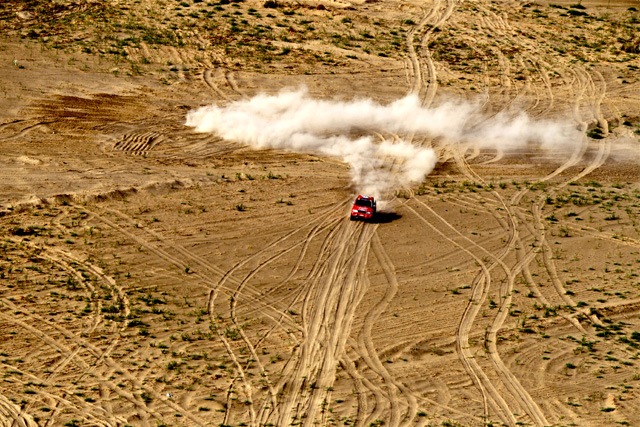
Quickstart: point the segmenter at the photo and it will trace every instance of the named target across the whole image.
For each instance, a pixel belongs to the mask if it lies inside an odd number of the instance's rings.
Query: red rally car
[[[368,220],[372,219],[376,212],[376,203],[374,197],[358,195],[351,210],[350,220],[363,219]]]

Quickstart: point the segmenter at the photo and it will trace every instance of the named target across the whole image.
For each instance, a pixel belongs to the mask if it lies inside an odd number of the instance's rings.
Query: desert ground
[[[640,1],[611,1],[331,0],[183,0],[16,0],[0,3],[0,422],[4,426],[502,426],[640,426]],[[419,180],[393,187],[384,196],[385,209],[371,222],[349,221],[350,206],[360,190],[353,181],[353,166],[340,158],[304,150],[260,148],[185,125],[187,112],[206,105],[225,107],[259,94],[276,95],[283,89],[306,87],[310,97],[332,101],[368,99],[383,106],[411,94],[427,109],[451,100],[473,103],[487,124],[505,115],[524,114],[540,128],[557,119],[570,124],[579,137],[561,151],[528,143],[507,151],[430,135],[361,128],[347,130],[346,137],[407,142],[438,154],[434,170]],[[403,164],[391,160],[389,174]]]

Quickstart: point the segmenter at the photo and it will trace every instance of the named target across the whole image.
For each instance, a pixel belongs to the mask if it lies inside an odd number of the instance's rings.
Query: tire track
[[[270,403],[274,406],[278,406],[278,400],[276,392],[268,375],[257,353],[256,348],[246,334],[238,321],[237,310],[237,305],[243,290],[250,280],[261,270],[266,267],[272,262],[283,256],[295,248],[302,242],[304,248],[308,245],[313,237],[324,230],[321,223],[318,229],[314,229],[310,234],[308,234],[305,240],[280,251],[271,256],[249,272],[239,284],[234,293],[230,298],[230,317],[233,324],[252,355],[259,368],[260,374],[265,378],[270,394]],[[284,318],[288,318],[286,311],[282,311],[281,317],[277,320],[281,322]],[[268,253],[268,249],[280,245],[275,244],[267,247],[264,251]],[[255,409],[253,412],[253,422],[255,422]],[[331,227],[331,222],[324,227]],[[295,322],[289,318],[290,322],[295,325]]]
[[[472,294],[470,300],[461,316],[456,338],[456,346],[461,362],[481,394],[483,402],[485,420],[490,418],[489,406],[491,406],[504,423],[515,426],[516,420],[507,403],[475,359],[469,348],[469,335],[473,322],[486,298],[490,287],[491,277],[489,267],[478,257],[465,247],[460,245],[428,221],[411,206],[406,205],[407,209],[430,228],[446,240],[460,249],[475,260],[481,268],[481,272],[474,278],[471,287]]]
[[[20,138],[26,135],[33,130],[37,128],[44,127],[48,125],[57,122],[55,121],[41,121],[43,122],[38,122],[32,125],[28,125],[13,135],[6,137],[0,138],[0,141],[8,141]],[[7,124],[8,125],[19,122],[17,121]]]
[[[371,308],[364,318],[362,328],[358,335],[356,346],[357,352],[370,369],[383,379],[386,390],[386,399],[390,406],[389,425],[394,426],[399,425],[401,420],[400,403],[397,395],[401,389],[381,362],[373,343],[372,336],[372,329],[380,316],[388,306],[398,291],[398,285],[394,270],[390,260],[383,247],[377,234],[372,239],[372,250],[379,264],[382,268],[388,284],[381,300]],[[368,425],[380,415],[374,412],[362,421],[364,425]],[[416,412],[417,404],[413,398],[412,411],[407,411],[406,415]]]
[[[277,389],[284,397],[274,420],[277,425],[283,425],[293,418],[300,418],[303,425],[311,425],[316,418],[320,403],[326,399],[334,379],[337,362],[342,358],[356,307],[364,292],[367,257],[371,238],[376,226],[368,227],[343,220],[338,232],[331,244],[332,249],[319,268],[319,275],[313,279],[305,298],[302,311],[304,339],[295,355],[285,365],[284,374],[278,384]],[[353,253],[349,250],[353,245],[353,236],[358,236]],[[312,385],[308,394],[304,393],[305,385]]]
[[[424,37],[424,28],[430,21],[436,17],[437,11],[441,5],[441,0],[435,0],[428,13],[421,19],[417,25],[407,32],[406,45],[409,55],[409,63],[408,67],[410,76],[413,80],[410,85],[409,94],[415,94],[420,95],[421,92],[426,83],[422,70],[422,65],[416,51],[414,38],[418,37],[421,42]]]
[[[586,175],[601,165],[602,165],[608,154],[607,151],[606,144],[602,144],[595,160],[591,164],[584,168],[582,172],[569,180],[565,185],[569,182],[574,181]],[[584,153],[584,148],[575,150],[571,159],[559,168],[549,175],[541,180],[542,181],[548,180],[558,175],[569,167],[577,163]],[[554,267],[550,264],[547,255],[547,259],[545,263],[549,272],[550,276],[555,276],[554,283],[556,285],[558,293],[565,298],[563,289],[555,271]],[[534,283],[532,278],[526,267],[530,261],[535,256],[531,253],[528,255],[529,261],[526,260],[527,255],[521,255],[519,251],[518,252],[519,259],[518,262],[525,270],[529,283]],[[495,348],[495,339],[497,330],[504,320],[496,319],[492,327],[492,335],[494,339],[489,340],[494,347],[492,352],[497,354],[497,348]],[[524,192],[520,192],[520,194],[516,195],[510,204],[513,205],[517,205]],[[602,100],[604,96],[602,92],[595,102],[598,105]],[[545,425],[539,423],[547,423],[543,418],[539,418],[535,421],[540,425]],[[578,112],[577,107],[580,101],[580,97],[578,97],[575,104],[576,106],[574,111]],[[541,222],[540,215],[541,214],[534,215],[539,223]],[[466,166],[461,169],[471,172]],[[544,417],[540,411],[536,415]],[[564,300],[573,306],[572,301],[568,301]],[[576,322],[575,319],[568,319],[573,321],[572,323]],[[545,250],[549,250],[548,246],[546,246]],[[578,323],[578,327],[584,330]],[[585,147],[584,142],[581,147]],[[506,314],[505,312],[502,316],[503,318]],[[541,241],[539,237],[537,241]],[[557,287],[559,283],[561,287]],[[535,293],[539,294],[539,290]],[[599,111],[596,107],[596,112]],[[502,295],[505,295],[504,290]],[[602,122],[600,125],[603,126]]]
[[[267,254],[275,248],[281,246],[284,241],[292,237],[301,230],[314,224],[306,224],[289,232],[284,236],[269,245],[257,254],[243,261],[227,272],[221,272],[221,270],[207,264],[201,259],[178,245],[171,245],[173,249],[185,256],[193,261],[198,261],[201,267],[204,267],[223,276],[217,283],[210,283],[209,302],[214,301],[213,294],[213,289],[219,289],[223,286],[225,281],[229,281],[241,287],[233,292],[230,287],[227,292],[232,296],[232,300],[240,301],[240,294],[248,281],[261,269],[268,265],[269,263],[297,247],[307,245],[314,236],[328,226],[326,225],[322,226],[314,233],[308,235],[307,240],[294,242],[288,245],[258,267],[250,272],[244,281],[237,281],[231,278],[231,274],[241,266],[253,259],[265,253]],[[219,338],[222,343],[223,343],[239,374],[242,382],[244,391],[250,402],[254,401],[251,386],[248,381],[246,370],[236,356],[232,345],[219,328],[215,328]],[[111,221],[104,218],[99,218],[104,222],[122,232],[142,245],[151,248],[150,243],[138,238]],[[185,263],[178,260],[161,251],[156,247],[157,254],[182,268]],[[209,311],[211,320],[215,324],[217,321],[213,310],[210,305]],[[252,426],[256,421],[256,411],[250,408]],[[331,208],[331,212],[343,209],[343,203],[340,203]],[[325,216],[319,216],[314,222],[320,221],[326,223]],[[247,344],[253,348],[253,347],[246,334],[244,338]],[[225,420],[229,419],[231,411],[228,409],[225,415]],[[251,350],[255,360],[259,360],[255,350]],[[287,316],[284,310],[279,312],[281,316]],[[131,220],[122,214],[119,215],[130,222]],[[334,224],[332,220],[329,220],[328,225]],[[275,396],[275,392],[271,391],[271,397]],[[239,326],[236,321],[236,326]]]
[[[520,241],[517,225],[517,221],[511,210],[498,194],[494,191],[495,196],[500,200],[503,207],[509,216],[510,229],[512,230],[509,241],[503,254],[496,257],[496,262],[501,264],[508,278],[501,293],[507,298],[501,299],[501,306],[489,332],[489,354],[498,374],[505,385],[535,423],[541,426],[547,423],[543,413],[524,389],[519,382],[502,362],[498,354],[496,345],[497,339],[497,333],[506,319],[507,309],[511,300],[511,291],[513,287],[515,277],[535,256],[532,252],[523,256],[513,269],[509,269],[501,260],[515,243]],[[472,179],[482,179],[473,172],[463,159],[457,157],[460,169]],[[513,197],[510,205],[517,204],[527,190],[522,190]],[[459,234],[455,228],[450,226],[453,231]],[[465,236],[459,235],[467,240]],[[480,262],[476,256],[476,261]],[[444,219],[439,218],[445,223]],[[469,240],[474,245],[476,244]]]
[[[33,417],[28,414],[23,412],[20,407],[19,407],[8,399],[5,395],[0,393],[0,423],[4,426],[29,427],[38,427],[38,424],[34,421]]]
[[[122,139],[118,140],[114,145],[113,149],[117,151],[122,151],[128,154],[139,156],[148,156],[149,152],[153,150],[158,145],[162,143],[165,139],[163,135],[155,132],[146,132],[144,133],[131,133],[123,135]]]
[[[500,293],[503,297],[497,315],[492,324],[488,334],[489,354],[496,370],[503,383],[536,424],[542,426],[547,424],[545,417],[539,408],[517,379],[503,363],[497,349],[497,333],[502,327],[508,313],[512,297],[512,292],[516,275],[522,270],[523,266],[528,265],[533,259],[535,254],[531,252],[523,257],[512,269],[508,267],[503,260],[513,246],[508,243],[502,254],[494,255],[460,233],[450,224],[426,205],[419,201],[420,203],[455,233],[475,247],[483,251],[486,255],[495,259],[493,264],[486,268],[490,272],[494,266],[498,264],[504,269],[507,278]],[[514,232],[510,239],[516,241],[518,240],[518,233]],[[517,230],[515,219],[512,229]],[[476,262],[480,259],[476,256]]]
[[[227,96],[223,93],[215,82],[214,71],[213,69],[205,69],[202,75],[203,80],[208,87],[219,97],[223,99],[229,103],[233,100]]]

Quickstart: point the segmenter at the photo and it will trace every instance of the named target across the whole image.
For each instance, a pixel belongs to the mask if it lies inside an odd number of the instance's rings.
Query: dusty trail
[[[566,291],[560,281],[550,256],[550,249],[544,238],[544,233],[542,225],[540,210],[543,200],[539,198],[537,204],[534,204],[534,218],[538,226],[536,241],[543,246],[542,252],[545,265],[558,293],[568,306],[576,307],[574,301],[566,295]],[[577,174],[565,181],[564,186],[587,175],[602,165],[607,155],[607,140],[600,145],[598,153],[590,164]],[[506,316],[506,310],[500,309],[499,314],[491,328],[489,336],[490,352],[497,355],[496,340],[496,334]],[[564,164],[539,181],[543,182],[557,176],[569,167],[575,164],[582,156],[584,148],[575,151],[573,156]],[[526,267],[536,255],[531,251],[527,256],[518,251],[520,268],[516,267],[515,273],[520,269],[525,268],[525,274],[529,283],[534,283]],[[547,422],[538,408],[534,413],[534,419],[538,425],[546,425]],[[509,204],[511,206],[517,206],[527,189],[515,194]],[[586,330],[573,318],[566,316],[564,317],[585,334]],[[512,297],[508,288],[501,293],[508,296],[503,305],[507,305]],[[596,106],[602,102],[604,89],[600,96],[593,98]],[[515,213],[521,221],[527,222],[523,217],[522,211],[516,209]],[[505,376],[511,373],[503,366],[500,370]],[[592,321],[598,324],[599,320],[592,315]],[[512,379],[505,384],[515,384]],[[504,205],[510,213],[511,209]],[[547,301],[540,295],[543,302]],[[594,111],[600,111],[595,106]],[[601,123],[601,126],[606,126],[606,123]],[[494,363],[500,363],[498,358]],[[577,419],[573,415],[571,419]],[[469,176],[473,179],[478,177]],[[539,290],[535,291],[539,295]]]
[[[504,383],[521,405],[528,409],[526,411],[537,425],[546,425],[547,421],[539,407],[534,402],[518,381],[500,359],[496,345],[497,341],[497,334],[506,319],[507,311],[506,307],[510,305],[514,279],[517,274],[537,256],[532,250],[527,254],[522,254],[518,251],[519,259],[517,264],[511,270],[502,263],[509,279],[505,282],[506,288],[501,290],[501,295],[507,297],[502,299],[499,311],[489,331],[488,338],[489,345],[488,350],[498,374]],[[511,206],[517,206],[527,190],[523,190],[515,194],[508,205],[502,201],[502,206],[510,216],[510,222],[513,226],[514,234],[511,234],[511,243],[507,244],[507,250],[517,242],[522,246],[518,233],[515,232],[517,223]],[[571,307],[576,305],[566,296],[554,270],[548,256],[545,255],[544,259],[559,293]],[[568,163],[573,163],[573,159],[569,159],[566,163],[541,180],[541,182],[557,175],[568,167]],[[471,179],[480,179],[466,164],[463,159],[460,163]],[[577,176],[583,176],[599,164],[599,160],[597,157],[593,163]],[[565,317],[582,332],[586,332],[574,318]],[[547,254],[549,249],[547,245],[543,243],[543,254]],[[482,261],[476,257],[476,262],[482,265]],[[466,336],[467,332],[463,329],[462,336]],[[540,222],[540,215],[536,215]],[[461,325],[466,324],[463,319]],[[502,256],[507,255],[505,250]],[[517,217],[522,219],[521,215]],[[487,276],[488,272],[483,275]]]
[[[278,406],[278,399],[274,387],[264,367],[261,363],[257,351],[257,346],[253,345],[250,339],[243,330],[238,319],[237,309],[239,301],[243,300],[242,292],[252,278],[264,268],[298,246],[299,242],[285,250],[270,255],[271,249],[274,245],[267,246],[265,249],[254,256],[261,255],[263,252],[271,256],[262,262],[247,275],[239,284],[233,295],[230,298],[230,317],[233,324],[239,332],[242,339],[248,348],[258,366],[261,375],[265,378],[269,391],[269,399],[265,400],[265,403],[270,401],[271,405]],[[336,222],[335,220],[325,224],[320,224],[308,234],[303,243],[303,253],[299,259],[304,255],[304,250],[314,237],[321,233],[327,228],[333,227]],[[298,327],[289,317],[286,313],[289,309],[282,311],[281,317],[268,333],[262,336],[256,343],[257,345],[263,340],[277,327],[282,328],[281,323],[283,319],[289,318],[291,323]],[[238,264],[224,276],[220,283],[221,283],[228,277],[232,270],[239,268],[240,264]],[[287,279],[286,278],[280,286],[286,285]],[[252,305],[250,299],[246,305]],[[250,260],[248,257],[242,264]],[[231,347],[227,345],[228,350]]]
[[[488,275],[495,265],[500,264],[504,270],[507,278],[500,293],[503,297],[500,301],[500,306],[497,314],[489,330],[487,341],[489,342],[488,353],[499,377],[510,392],[513,399],[524,408],[526,412],[537,425],[546,425],[547,421],[538,406],[501,360],[496,346],[497,340],[497,334],[505,320],[510,304],[515,278],[523,266],[529,263],[533,258],[531,253],[525,256],[522,262],[510,269],[503,260],[515,246],[520,239],[519,234],[518,223],[510,208],[495,190],[494,195],[508,215],[508,221],[509,239],[500,255],[487,254],[495,259],[494,263],[487,267],[482,267],[487,286],[483,293],[485,297],[490,288],[490,280]],[[478,312],[477,308],[470,317],[466,318],[464,316],[459,329],[468,343],[468,333]],[[464,159],[458,157],[458,165],[470,179],[483,181],[470,167]],[[455,232],[459,233],[454,227],[446,223],[444,219],[439,219],[446,224]],[[475,257],[477,263],[484,265],[483,261]],[[484,302],[484,298],[476,302],[480,305]],[[515,419],[508,419],[510,423],[515,423]]]
[[[436,0],[429,5],[429,10],[411,30],[407,32],[406,40],[406,44],[409,55],[409,65],[407,66],[409,77],[410,86],[408,93],[413,94],[417,94],[420,98],[424,107],[429,107],[433,101],[437,92],[438,84],[435,64],[428,49],[429,39],[430,35],[446,22],[448,18],[452,15],[458,2],[457,0],[447,0],[443,2],[440,0]]]
[[[371,335],[372,329],[381,313],[384,311],[397,292],[398,288],[397,280],[393,266],[388,256],[385,252],[379,237],[375,234],[372,244],[373,253],[383,269],[387,281],[389,285],[382,299],[368,312],[363,320],[363,327],[358,336],[357,344],[358,354],[363,355],[363,360],[367,365],[370,368],[384,379],[384,383],[387,389],[387,399],[390,405],[390,425],[399,425],[400,421],[400,412],[398,394],[401,390],[390,375],[388,371],[382,364],[373,343]],[[405,416],[412,417],[417,407],[416,399],[409,395],[411,401],[410,405],[411,411],[408,407]],[[364,425],[368,424],[375,420],[378,415],[372,413],[368,418],[364,419]],[[406,393],[405,389],[402,394]]]
[[[525,404],[522,400],[519,402],[530,409],[526,411],[533,418],[537,425],[545,425],[547,422],[539,408],[533,402],[530,397],[519,384],[506,367],[502,363],[497,355],[496,340],[496,334],[506,317],[506,310],[501,308],[491,328],[489,336],[490,347],[489,348],[494,364],[503,377],[503,381],[507,387],[511,389],[515,396],[525,397]],[[574,151],[573,155],[565,164],[543,179],[543,181],[553,178],[569,167],[577,163],[581,158],[584,152],[585,145],[583,143],[580,148]],[[503,201],[502,206],[507,210],[511,219],[512,228],[511,243],[506,247],[513,246],[516,241],[520,242],[520,238],[517,233],[515,226],[516,222],[514,214]],[[511,296],[510,290],[513,286],[514,274],[506,270],[509,278],[508,283],[512,284],[505,289],[501,293],[508,296],[501,307],[506,306],[510,300]],[[520,257],[519,263],[520,267],[516,266],[515,275],[535,257],[531,251],[528,255]],[[605,155],[599,156],[597,160],[593,162],[590,168],[586,168],[576,179],[587,174],[600,164],[600,159],[606,157]],[[459,158],[458,164],[462,167],[463,171],[467,171],[470,177],[475,180],[480,177],[472,173],[464,161]],[[507,27],[500,19],[496,18],[497,25],[490,24],[488,20],[487,22],[491,28],[499,29]],[[519,200],[524,193],[520,193],[515,199],[511,201],[510,205],[517,205]],[[549,89],[549,84],[546,78],[544,81],[548,91]],[[603,95],[596,103],[596,106],[601,102]],[[472,369],[474,367],[467,365],[468,369]],[[516,421],[509,420],[511,424]],[[487,271],[484,276],[489,276]],[[480,383],[479,382],[476,376],[476,383]],[[485,416],[486,414],[486,402],[485,404]],[[477,263],[482,263],[477,259]],[[491,14],[489,15],[495,17],[495,15]]]
[[[473,321],[479,312],[482,304],[487,297],[491,279],[489,268],[484,262],[465,247],[459,245],[427,220],[417,211],[407,205],[408,209],[430,228],[451,243],[457,246],[474,259],[481,267],[481,272],[474,280],[472,284],[472,294],[470,302],[462,315],[456,338],[456,348],[460,356],[460,360],[474,383],[481,393],[483,403],[485,419],[490,419],[489,407],[491,407],[504,422],[514,426],[516,421],[506,402],[479,365],[469,348],[469,335]]]
[[[503,381],[520,403],[527,408],[527,412],[538,425],[546,425],[547,421],[540,410],[531,398],[500,360],[495,347],[496,335],[505,318],[507,310],[501,308],[490,332],[490,338],[493,344],[489,347],[489,353],[496,368]],[[504,421],[514,426],[516,421],[506,403],[482,371],[469,353],[462,359],[467,370],[475,373],[473,379],[480,389],[485,400],[485,417],[489,416],[485,387],[489,387],[492,398],[491,403]],[[511,286],[504,290],[502,294],[509,295],[517,272],[533,258],[532,254],[522,261],[514,274],[501,260],[514,245],[519,238],[515,226],[516,222],[512,213],[507,209],[512,223],[510,241],[502,254],[497,259],[505,270]],[[476,285],[484,283],[488,286],[474,287],[474,295],[482,295],[474,304],[478,307],[484,300],[488,291],[490,280],[490,269],[497,264],[487,267],[483,267],[484,275],[480,280],[476,280]],[[408,43],[413,70],[419,70],[414,72],[414,83],[410,92],[420,92],[422,81],[419,62],[412,44]],[[468,334],[478,309],[469,318],[464,315],[460,328],[463,332],[457,336],[468,342]],[[437,87],[434,82],[429,87],[424,96],[424,102],[427,106],[433,101]],[[435,82],[435,70],[429,54],[426,49],[422,51],[426,59],[427,67]],[[435,25],[441,24],[451,14],[454,5],[452,2]],[[422,28],[433,15],[434,8],[430,14],[423,18],[416,28]],[[458,350],[463,354],[467,353],[460,340],[457,341]],[[421,43],[426,46],[427,32],[422,37]],[[478,257],[474,257],[477,263],[484,266],[484,264]],[[408,42],[412,39],[414,34],[410,32],[407,38]],[[392,420],[394,415],[394,404],[392,400]],[[505,307],[509,302],[505,301],[501,307]],[[506,208],[505,204],[502,200],[502,205]],[[448,240],[457,245],[453,240]],[[443,233],[438,233],[445,237]]]
[[[114,222],[103,217],[96,217],[101,221],[114,228],[158,255],[183,269],[190,265],[200,265],[221,275],[221,279],[215,283],[197,271],[192,270],[191,274],[197,275],[201,280],[210,283],[209,302],[209,311],[213,325],[218,323],[216,317],[214,305],[217,293],[221,290],[229,289],[230,301],[231,319],[254,357],[254,360],[260,360],[256,350],[249,338],[241,329],[235,313],[238,301],[255,307],[259,300],[253,296],[247,301],[245,288],[250,279],[262,269],[290,251],[300,246],[306,247],[314,237],[327,228],[336,225],[333,220],[325,225],[321,226],[301,241],[295,241],[289,245],[282,247],[283,243],[302,229],[310,226],[307,224],[284,235],[253,256],[244,260],[225,273],[209,264],[204,264],[202,260],[185,249],[172,243],[171,248],[188,258],[191,262],[187,263],[180,260],[154,244],[133,234],[131,231],[127,231]],[[239,360],[233,347],[224,334],[224,330],[216,328],[218,337],[225,347],[229,356],[239,373],[243,391],[246,395],[249,402],[254,402],[252,387],[247,377],[246,369]],[[345,250],[352,233],[343,231],[337,239],[341,239],[339,245],[341,257],[335,258],[332,265],[335,274],[343,274],[347,267],[337,265],[346,262],[350,256]],[[291,326],[298,327],[286,313],[284,308],[278,308],[278,304],[270,303],[266,304],[263,300],[259,305],[275,310],[274,315],[265,313],[275,321],[273,328],[286,326],[287,322],[283,323],[283,320],[288,320]],[[231,278],[235,271],[255,258],[265,255],[270,257],[259,263],[258,267],[251,270],[244,280],[238,281]],[[270,392],[270,396],[265,402],[278,402],[276,395],[277,391],[273,388],[263,367],[258,362],[259,370],[266,377]],[[332,357],[336,360],[344,344],[332,343],[332,348],[336,355]],[[349,322],[353,314],[352,312],[357,302],[351,308],[351,316],[345,319],[343,315],[334,319],[335,322]],[[367,258],[361,254],[357,269],[362,272]],[[258,416],[252,403],[250,409],[252,424]],[[334,290],[333,297],[328,303],[337,304],[339,291]],[[325,374],[319,381],[328,382],[333,381],[333,376]],[[344,342],[346,338],[346,331],[343,329],[336,331],[342,334],[337,336]],[[325,362],[324,369],[319,372],[327,372],[329,366],[335,366],[335,364]],[[310,278],[315,285],[323,278],[319,276]],[[333,207],[333,211],[345,209],[341,203]],[[227,280],[237,285],[234,290],[226,285]],[[309,408],[317,407],[317,400],[310,403]],[[316,221],[324,221],[325,216],[320,215]],[[231,413],[230,407],[225,416],[228,420]],[[347,283],[351,283],[356,279],[347,277]],[[343,280],[332,276],[329,280]],[[331,311],[331,307],[326,305],[325,310]],[[342,314],[343,308],[339,308],[338,314]],[[317,328],[322,320],[317,320]],[[158,234],[151,234],[155,237],[160,238]],[[314,308],[318,317],[317,311],[321,308]],[[133,226],[131,230],[139,230]],[[129,219],[120,214],[118,214],[125,219]],[[332,257],[332,252],[327,256]],[[340,268],[340,273],[336,272]],[[347,290],[353,288],[349,286]],[[279,412],[279,407],[275,406]]]
[[[119,212],[111,210],[115,214],[128,221],[130,226],[129,230],[110,220],[91,211],[95,218],[108,225],[165,260],[176,266],[182,271],[188,271],[200,279],[207,285],[210,292],[224,292],[230,296],[234,294],[233,288],[223,285],[229,277],[229,273],[203,259],[180,245],[167,241],[159,234],[145,228],[141,230],[151,236],[153,240],[136,235],[133,231],[141,231],[136,222]],[[258,292],[252,291],[254,296],[251,302],[258,305],[260,311],[274,320],[276,316],[282,312],[263,298],[258,298]],[[158,241],[165,243],[169,249],[181,255],[182,259],[164,249],[156,243]],[[216,282],[207,274],[212,274],[223,276],[223,283]],[[300,231],[305,226],[295,229],[280,239],[284,240]],[[210,310],[213,314],[213,302],[215,298],[215,294],[210,294]],[[199,266],[204,271],[192,270],[193,266]],[[300,245],[298,241],[288,251]],[[235,278],[232,283],[239,283]]]
[[[170,248],[188,258],[188,263],[180,260],[155,244],[133,233],[133,230],[146,232],[158,240],[162,241],[161,236],[149,230],[141,230],[137,227],[133,227],[133,221],[120,213],[114,211],[115,214],[124,219],[132,225],[131,231],[127,231],[121,226],[110,220],[90,212],[93,216],[164,259],[169,261],[182,269],[189,265],[193,267],[198,265],[222,276],[219,282],[211,284],[209,312],[212,316],[212,322],[217,324],[211,304],[215,299],[215,289],[229,289],[231,299],[231,319],[238,328],[235,312],[239,301],[254,307],[257,301],[253,296],[247,301],[244,290],[250,279],[262,269],[282,256],[299,246],[303,246],[303,257],[306,249],[312,239],[328,227],[332,227],[336,224],[333,220],[326,225],[317,227],[303,241],[295,241],[290,245],[274,252],[273,249],[281,246],[283,241],[294,235],[299,229],[295,229],[259,252],[253,257],[268,255],[267,259],[261,262],[241,282],[231,278],[234,271],[253,259],[246,259],[227,272],[218,269],[178,245],[172,244]],[[311,335],[319,335],[319,325],[327,323],[321,319],[321,312],[336,310],[333,315],[332,321],[342,325],[336,331],[337,341],[331,342],[325,352],[325,356],[330,362],[325,361],[322,366],[316,366],[313,370],[318,371],[318,381],[329,383],[333,381],[333,375],[329,373],[342,352],[348,331],[348,326],[353,316],[353,311],[357,304],[356,300],[352,301],[348,309],[338,303],[339,290],[333,290],[330,294],[326,293],[332,286],[326,286],[321,298],[323,304],[313,308],[313,320],[309,326]],[[338,228],[342,231],[333,237],[339,243],[329,243],[333,251],[328,253],[327,257],[332,260],[329,268],[320,264],[313,269],[317,272],[311,274],[309,279],[312,285],[307,294],[307,300],[312,295],[326,271],[330,271],[330,284],[347,279],[343,291],[356,292],[353,283],[357,280],[361,280],[362,272],[356,277],[352,274],[344,275],[352,268],[342,264],[357,265],[356,271],[363,272],[366,261],[366,251],[360,250],[356,255],[357,261],[350,259],[352,255],[345,251],[354,232],[352,228],[343,226]],[[219,338],[226,348],[229,355],[239,373],[243,389],[249,401],[253,402],[252,394],[252,387],[249,382],[243,364],[239,361],[231,344],[220,329],[216,329]],[[361,232],[367,228],[351,223],[349,227],[360,226],[360,235],[358,247],[367,248],[366,239]],[[257,352],[246,335],[241,331],[242,339],[250,348],[255,360],[259,360]],[[282,320],[287,317],[285,309],[277,309],[281,317],[274,326],[282,325]],[[276,391],[269,384],[270,394],[270,400],[277,404]],[[191,274],[199,275],[200,279],[206,282],[211,280],[197,271],[192,270]],[[310,410],[318,406],[318,397],[308,403]],[[307,345],[302,352],[310,351],[315,355],[318,349]],[[251,404],[250,409],[252,424],[256,419],[257,415]],[[231,401],[228,401],[229,406],[224,419],[228,420],[231,413]],[[228,281],[234,284],[235,292],[224,283]],[[334,256],[335,245],[339,249],[338,256]],[[343,204],[338,204],[335,209],[343,210]],[[280,412],[280,407],[276,406],[272,411]],[[258,345],[266,335],[257,341]],[[265,373],[264,368],[260,367],[260,371]],[[327,303],[327,294],[331,296]],[[352,298],[360,298],[356,294]],[[278,307],[270,303],[273,308]],[[325,217],[319,216],[319,220]],[[282,380],[279,387],[282,388]]]
[[[286,397],[279,408],[278,424],[283,424],[287,420],[305,415],[305,424],[314,422],[320,403],[326,396],[335,379],[336,363],[341,359],[350,329],[355,309],[361,296],[361,288],[364,284],[364,276],[370,241],[375,228],[353,223],[343,222],[332,249],[322,269],[322,274],[314,278],[305,299],[302,312],[304,340],[296,357],[287,363],[293,365],[292,373],[281,380],[278,387],[285,392]],[[312,383],[316,384],[306,396],[304,390],[305,383]],[[300,410],[293,409],[300,406]]]
[[[326,260],[330,257],[333,252],[335,243],[338,235],[342,234],[344,218],[332,222],[333,227],[325,238],[320,249],[317,253],[316,258],[302,286],[290,305],[290,306],[302,300],[304,301],[302,311],[304,313],[312,287],[326,274],[327,268]],[[281,377],[286,379],[295,375],[294,369],[298,366],[292,362],[299,355],[299,346],[292,352],[289,360],[283,369]],[[270,417],[277,417],[279,412],[279,406],[267,411],[270,402],[265,399],[261,412],[260,420],[266,420]],[[303,325],[301,330],[306,331],[307,318],[303,316],[301,320]],[[267,333],[260,338],[257,343],[265,339],[274,330],[270,329]],[[281,390],[284,384],[282,379],[278,384],[278,389]],[[306,246],[310,243],[311,239],[305,240],[305,253],[306,251]],[[301,262],[299,257],[298,262]]]
[[[437,16],[437,11],[441,5],[440,1],[435,1],[428,12],[423,16],[416,26],[411,28],[408,32],[406,38],[406,44],[409,54],[409,59],[408,66],[410,87],[408,93],[413,94],[420,94],[423,88],[426,84],[426,77],[423,77],[423,67],[421,63],[421,59],[416,52],[415,42],[415,38],[421,39],[425,26]]]

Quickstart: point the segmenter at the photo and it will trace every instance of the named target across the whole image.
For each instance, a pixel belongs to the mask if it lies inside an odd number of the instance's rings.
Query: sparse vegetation
[[[6,176],[0,220],[0,297],[4,335],[0,348],[7,411],[51,425],[119,424],[273,426],[281,423],[270,414],[281,414],[286,424],[356,425],[415,424],[452,426],[509,423],[483,418],[484,409],[474,378],[504,379],[504,413],[530,393],[531,382],[555,381],[553,399],[567,404],[539,406],[548,421],[563,424],[569,411],[595,425],[633,420],[640,341],[637,300],[640,296],[640,190],[635,167],[622,152],[634,149],[640,127],[634,94],[638,86],[638,16],[636,8],[603,5],[459,2],[424,11],[417,5],[283,3],[271,0],[162,0],[158,2],[82,2],[31,0],[0,3],[1,54],[5,59],[0,94],[4,107],[0,130]],[[575,151],[539,150],[533,138],[516,154],[427,135],[369,129],[367,123],[324,134],[431,145],[440,159],[424,183],[395,188],[381,198],[388,209],[374,223],[346,222],[344,201],[358,191],[344,162],[317,155],[252,149],[183,127],[184,116],[193,106],[210,102],[228,104],[303,83],[319,98],[372,98],[384,104],[409,91],[431,107],[473,91],[481,95],[483,113],[464,126],[471,133],[495,117],[516,117],[522,107],[532,119],[557,120],[566,113],[585,134]],[[391,174],[401,173],[403,163],[380,159]],[[529,412],[513,415],[516,424],[531,422]],[[391,395],[400,413],[384,410]],[[433,406],[445,393],[448,404]]]

